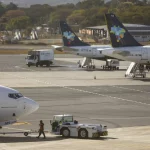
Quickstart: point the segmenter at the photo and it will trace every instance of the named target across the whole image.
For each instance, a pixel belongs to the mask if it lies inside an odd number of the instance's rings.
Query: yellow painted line
[[[28,122],[18,122],[13,124],[14,126],[21,125],[32,125]]]

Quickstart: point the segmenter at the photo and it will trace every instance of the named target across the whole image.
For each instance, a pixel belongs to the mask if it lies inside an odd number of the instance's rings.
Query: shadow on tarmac
[[[68,139],[70,138],[64,138],[60,136],[54,137],[48,137],[45,139],[42,137],[38,138],[34,137],[27,136],[29,137],[20,137],[6,136],[8,137],[4,136],[0,136],[0,143],[14,143],[29,142],[43,142],[54,141],[58,141]],[[92,138],[84,139],[85,140],[103,140],[103,141],[111,139],[117,139],[119,138],[107,137],[102,137],[98,138]],[[73,139],[82,140],[82,139],[76,138],[71,137],[70,139]]]
[[[48,137],[45,139],[42,137],[38,138],[34,137],[27,136],[29,137],[20,137],[6,136],[8,137],[4,136],[0,136],[0,143],[13,143],[28,142],[38,142],[53,141],[57,141],[64,140],[64,138],[60,137]]]
[[[147,78],[142,78],[138,77],[140,78],[136,77],[138,78],[131,78],[134,80],[139,80],[145,82],[150,82],[150,78],[145,77]]]

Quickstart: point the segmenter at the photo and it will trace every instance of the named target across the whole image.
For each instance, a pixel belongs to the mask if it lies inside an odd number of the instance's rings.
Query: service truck
[[[45,65],[48,67],[52,64],[53,64],[54,58],[54,51],[51,49],[44,49],[42,50],[33,50],[28,52],[28,56],[24,59],[26,59],[26,65],[28,65],[28,67],[33,66],[37,66],[35,67],[41,66],[41,67]]]
[[[115,59],[107,59],[106,61],[106,65],[104,65],[101,67],[105,70],[107,69],[112,70],[119,70],[119,60]]]
[[[64,137],[77,137],[85,139],[86,138],[99,138],[101,136],[106,136],[108,135],[107,126],[106,126],[99,124],[86,124],[78,123],[78,121],[74,120],[73,119],[73,115],[67,114],[63,114],[65,115],[54,115],[52,120],[50,122],[52,129],[51,133],[55,134],[56,135],[62,135]]]

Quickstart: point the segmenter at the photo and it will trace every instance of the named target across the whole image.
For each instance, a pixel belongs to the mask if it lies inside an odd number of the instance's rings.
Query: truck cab
[[[52,132],[57,132],[57,127],[63,124],[67,124],[67,123],[69,124],[73,124],[74,120],[73,119],[73,115],[67,114],[63,114],[65,115],[54,115],[52,120],[50,120],[50,123],[52,127]]]
[[[32,65],[36,65],[36,64],[38,61],[38,57],[37,57],[34,55],[26,55],[28,56],[24,59],[26,59],[26,63],[28,66],[29,67]]]

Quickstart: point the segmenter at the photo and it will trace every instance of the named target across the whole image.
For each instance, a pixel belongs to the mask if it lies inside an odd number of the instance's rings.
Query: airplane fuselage
[[[111,46],[109,45],[92,45],[90,46],[79,46],[65,47],[65,51],[66,51],[70,53],[84,57],[87,57],[93,59],[105,60],[106,58],[106,56],[101,53],[101,48],[102,50],[106,48],[111,48]]]
[[[39,106],[36,102],[29,98],[25,97],[17,91],[13,89],[1,86],[0,87],[0,126],[7,125],[14,123],[17,119],[26,115],[28,115],[37,110]]]
[[[131,47],[125,47],[111,48],[107,48],[101,51],[102,54],[108,56],[113,57],[115,58],[124,60],[138,63],[143,64],[149,64],[150,62],[150,46],[137,46],[133,47],[133,46]]]

